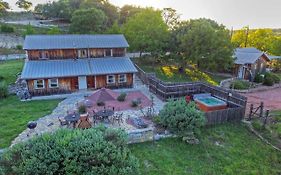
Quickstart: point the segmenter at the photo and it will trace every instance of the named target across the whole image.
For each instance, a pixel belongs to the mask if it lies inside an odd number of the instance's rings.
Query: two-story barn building
[[[29,92],[33,95],[41,95],[59,93],[71,92],[84,89],[96,89],[104,87],[109,88],[132,87],[134,80],[134,75],[137,71],[134,65],[128,57],[125,57],[126,51],[129,45],[123,35],[31,35],[26,37],[24,44],[24,50],[26,51],[27,57],[22,73],[21,78],[27,81]]]

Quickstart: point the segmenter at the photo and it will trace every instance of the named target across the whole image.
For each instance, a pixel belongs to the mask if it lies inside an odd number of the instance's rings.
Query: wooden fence
[[[214,111],[205,113],[209,125],[210,124],[217,124],[232,120],[240,120],[244,117],[247,103],[247,98],[231,90],[211,85],[204,82],[182,82],[176,83],[164,82],[157,78],[154,73],[146,73],[140,68],[136,65],[138,72],[137,76],[142,80],[142,82],[148,85],[150,91],[155,94],[161,99],[165,101],[169,99],[179,98],[191,94],[205,93],[209,93],[218,98],[227,102],[229,108],[222,110]]]

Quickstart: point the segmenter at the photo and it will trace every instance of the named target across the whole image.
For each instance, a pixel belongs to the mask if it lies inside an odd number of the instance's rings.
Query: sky
[[[136,5],[144,7],[146,6],[150,6],[161,9],[166,7],[170,7],[176,9],[179,14],[181,14],[181,20],[199,18],[203,17],[212,19],[218,22],[223,24],[229,28],[239,29],[244,26],[248,26],[251,28],[281,28],[281,0],[108,0],[112,3],[120,7],[126,4]],[[34,3],[32,4],[45,3],[50,0],[29,0]],[[17,0],[5,0],[9,2],[14,10],[18,10],[14,5]]]

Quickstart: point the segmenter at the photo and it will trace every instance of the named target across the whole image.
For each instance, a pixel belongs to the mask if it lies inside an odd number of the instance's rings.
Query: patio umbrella
[[[119,94],[118,93],[111,90],[109,89],[103,88],[99,90],[98,90],[86,99],[93,101],[94,102],[103,102],[107,101],[116,100]]]

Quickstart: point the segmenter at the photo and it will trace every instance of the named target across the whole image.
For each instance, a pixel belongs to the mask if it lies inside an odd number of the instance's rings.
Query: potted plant
[[[88,115],[87,113],[86,106],[84,105],[80,105],[78,109],[78,111],[80,115],[80,117],[84,117]]]

